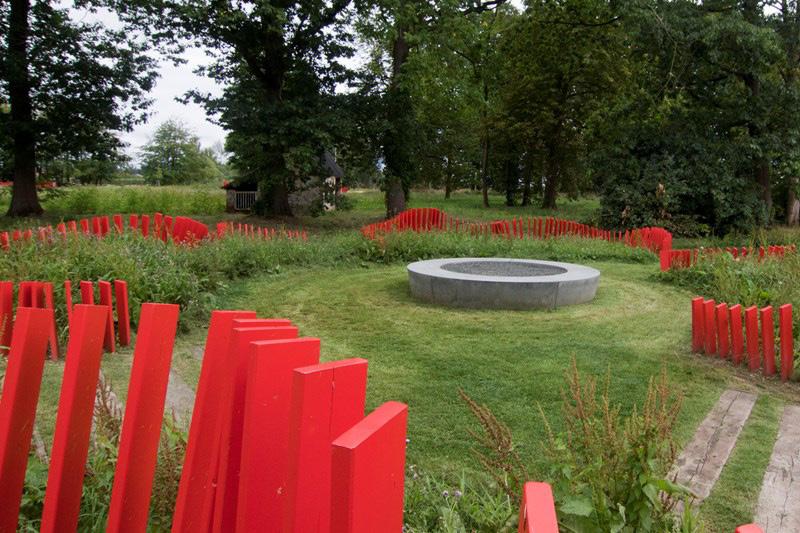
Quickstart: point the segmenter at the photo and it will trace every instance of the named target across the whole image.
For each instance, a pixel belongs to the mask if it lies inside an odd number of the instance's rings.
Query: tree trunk
[[[38,215],[44,212],[39,202],[36,187],[36,138],[34,126],[30,83],[28,69],[28,55],[27,42],[29,31],[30,0],[11,0],[11,7],[9,17],[9,31],[7,43],[7,63],[8,81],[11,112],[9,131],[12,138],[13,170],[14,182],[10,207],[7,214],[11,216],[23,216]]]
[[[796,189],[800,180],[797,176],[793,176],[788,179],[788,185],[786,209],[786,224],[790,226],[796,226],[800,221],[800,201],[797,197]]]
[[[481,169],[480,168],[483,207],[487,208],[490,206],[488,193],[489,183],[488,167],[489,159],[489,145],[488,138],[484,138],[482,142],[482,146]]]
[[[386,191],[386,210],[387,218],[391,218],[404,211],[406,202],[404,188],[403,190],[402,181],[398,178],[390,180],[387,184]]]
[[[266,199],[266,204],[270,215],[281,216],[293,216],[289,200],[289,190],[285,183],[280,182],[272,185],[265,191]]]
[[[451,163],[448,157],[445,170],[445,200],[450,199],[452,190],[453,182],[453,177],[451,169]]]

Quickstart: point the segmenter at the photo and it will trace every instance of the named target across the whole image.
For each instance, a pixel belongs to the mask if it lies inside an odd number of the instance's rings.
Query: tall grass
[[[43,194],[42,203],[46,212],[53,215],[79,215],[125,213],[150,213],[158,211],[182,215],[211,215],[220,214],[225,211],[225,192],[219,188],[208,186],[168,186],[158,187],[139,185],[116,186],[107,185],[103,186],[76,186],[58,189]],[[0,204],[0,209],[7,209],[9,197],[5,194]]]

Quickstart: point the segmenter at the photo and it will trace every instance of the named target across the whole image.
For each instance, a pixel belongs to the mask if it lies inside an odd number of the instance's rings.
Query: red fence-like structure
[[[728,252],[733,258],[756,257],[761,261],[766,257],[783,257],[788,253],[796,253],[796,245],[771,245],[764,247],[741,247],[709,248],[681,249],[665,249],[660,252],[660,267],[662,271],[666,271],[677,268],[689,268],[697,264],[703,258]]]
[[[250,224],[234,223],[230,222],[219,222],[216,226],[216,237],[221,238],[233,235],[237,235],[254,238],[260,238],[269,240],[285,238],[286,239],[298,239],[307,240],[308,236],[306,230],[293,230],[262,227]]]
[[[755,305],[744,309],[738,304],[730,306],[726,303],[717,304],[714,300],[697,297],[692,300],[692,350],[729,359],[735,366],[745,362],[751,372],[761,369],[765,376],[776,375],[776,355],[775,328],[772,305],[759,309]],[[780,376],[783,381],[787,381],[792,375],[794,362],[793,311],[791,303],[778,307],[779,335]]]
[[[130,345],[130,317],[127,282],[123,280],[113,280],[113,286],[111,281],[100,281],[96,283],[89,281],[80,281],[81,303],[88,304],[95,304],[95,285],[99,293],[99,304],[107,310],[108,318],[104,335],[104,350],[113,353],[118,339],[120,346]],[[17,310],[24,308],[39,308],[53,310],[52,318],[47,325],[48,342],[50,358],[54,360],[59,357],[58,333],[56,320],[57,302],[55,302],[53,284],[49,282],[35,281],[21,281],[18,285],[16,305]],[[14,293],[14,281],[0,281],[0,355],[6,355],[11,342],[15,316]],[[67,323],[70,327],[73,304],[71,280],[65,280],[64,285],[64,307],[67,317]],[[116,310],[116,321],[113,319]]]
[[[361,232],[365,237],[372,239],[388,233],[410,231],[419,232],[452,232],[480,236],[527,239],[542,239],[569,236],[605,240],[611,242],[620,242],[633,247],[641,247],[657,253],[664,249],[671,248],[672,234],[663,228],[655,227],[640,228],[623,232],[606,230],[574,221],[551,217],[530,217],[488,222],[473,222],[457,217],[452,216],[436,208],[414,208],[404,211],[391,219],[362,227]]]
[[[320,531],[343,532],[398,531],[402,529],[407,407],[399,402],[387,402],[365,416],[367,361],[362,358],[320,363],[320,339],[301,337],[288,320],[258,319],[252,311],[214,311],[211,318],[173,521],[173,531]],[[124,415],[106,531],[146,531],[158,445],[178,315],[178,305],[146,303],[142,306]],[[88,451],[95,391],[109,312],[104,305],[76,304],[73,310],[40,531],[75,531],[78,523],[83,478]],[[48,339],[47,326],[53,319],[53,309],[19,307],[14,325],[0,409],[0,532],[16,529]]]

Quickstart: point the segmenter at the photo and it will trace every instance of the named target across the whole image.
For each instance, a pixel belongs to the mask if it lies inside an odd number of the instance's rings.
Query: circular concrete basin
[[[408,266],[410,288],[413,296],[423,301],[454,307],[498,309],[521,309],[544,308],[549,309],[591,301],[595,296],[600,276],[600,271],[589,267],[567,263],[522,259],[498,258],[450,258],[415,262]]]

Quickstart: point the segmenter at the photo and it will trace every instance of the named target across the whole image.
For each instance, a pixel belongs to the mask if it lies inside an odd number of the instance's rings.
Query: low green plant
[[[450,480],[424,473],[416,465],[409,465],[407,469],[405,498],[404,531],[408,533],[438,532],[449,533],[483,532],[490,533],[516,532],[518,507],[517,500],[506,495],[495,484],[462,475],[458,478]]]
[[[540,412],[548,436],[541,449],[551,467],[545,477],[553,486],[561,530],[577,532],[592,531],[629,532],[695,531],[697,527],[690,506],[686,505],[681,520],[673,512],[678,501],[690,502],[691,493],[670,479],[669,472],[676,458],[676,449],[672,436],[683,399],[672,393],[664,371],[658,378],[651,378],[641,410],[635,406],[629,416],[622,416],[620,406],[612,405],[608,391],[609,375],[604,391],[598,395],[596,378],[582,378],[574,360],[567,376],[567,386],[563,393],[563,431],[555,434],[540,407]],[[494,416],[488,407],[478,404],[462,392],[463,397],[482,430],[473,434],[477,440],[476,454],[480,462],[509,497],[520,494],[525,480],[537,477],[517,455],[510,429]]]

